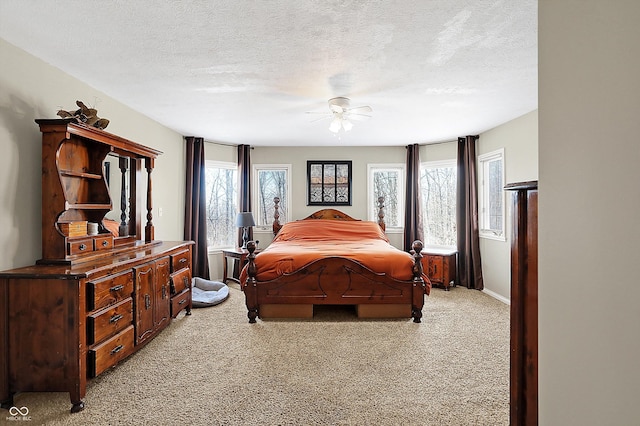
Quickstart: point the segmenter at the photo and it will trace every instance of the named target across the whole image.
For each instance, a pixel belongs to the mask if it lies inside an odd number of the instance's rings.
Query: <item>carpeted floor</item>
[[[359,320],[352,309],[341,307],[319,309],[312,320],[271,320],[248,324],[242,291],[232,286],[228,300],[218,306],[194,310],[191,317],[181,315],[155,339],[116,368],[91,381],[88,386],[85,411],[69,414],[70,403],[68,393],[27,393],[16,395],[14,405],[29,408],[30,424],[73,425],[462,425],[507,425],[509,410],[509,306],[477,291],[454,287],[449,293],[435,288],[426,301],[422,324],[414,324],[409,320]],[[0,412],[0,423],[17,423],[7,419],[8,411]]]

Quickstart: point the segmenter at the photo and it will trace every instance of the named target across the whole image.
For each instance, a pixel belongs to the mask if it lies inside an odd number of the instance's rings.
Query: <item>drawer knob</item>
[[[81,245],[80,243],[79,250],[81,250],[82,251],[86,249],[87,248],[86,244],[82,243]]]
[[[108,246],[108,242],[109,241],[105,240],[102,242],[102,246],[104,247]]]
[[[181,305],[185,303],[186,303],[187,300],[185,299],[181,299],[183,300],[180,300],[178,304]]]
[[[124,347],[123,345],[118,345],[109,353],[112,355],[113,355],[121,351]]]
[[[120,314],[116,314],[112,316],[109,321],[111,323],[115,323],[124,317]]]
[[[110,288],[111,293],[112,292],[116,292],[121,290],[125,287],[122,285],[117,285],[115,286]]]

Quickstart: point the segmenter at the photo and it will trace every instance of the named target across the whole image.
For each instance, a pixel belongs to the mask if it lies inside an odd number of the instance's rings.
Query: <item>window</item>
[[[256,225],[264,229],[268,229],[272,226],[274,219],[274,198],[279,196],[280,200],[278,205],[279,221],[282,225],[289,220],[291,198],[289,194],[291,193],[290,187],[291,165],[279,165],[255,164],[253,167],[253,198],[252,208]]]
[[[206,161],[206,189],[207,229],[207,241],[209,249],[234,247],[237,243],[237,235],[236,218],[238,211],[237,171],[238,167],[236,163],[230,163],[211,161]]]
[[[505,241],[505,206],[504,183],[504,149],[500,149],[489,153],[478,156],[478,180],[479,184],[478,197],[478,201],[480,236],[483,237]]]
[[[421,164],[420,180],[425,245],[438,246],[457,246],[456,221],[456,211],[457,165],[455,159],[446,161],[428,162]]]
[[[378,215],[379,209],[377,200],[380,196],[384,196],[384,219],[387,231],[394,228],[398,229],[403,227],[404,213],[404,203],[405,189],[404,185],[405,167],[403,164],[368,164],[368,170],[369,188],[368,195],[368,219],[374,221],[378,222]]]

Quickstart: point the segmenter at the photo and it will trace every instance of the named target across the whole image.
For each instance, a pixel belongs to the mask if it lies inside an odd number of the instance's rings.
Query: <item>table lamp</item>
[[[242,212],[238,213],[236,223],[237,227],[243,228],[243,237],[242,235],[243,244],[241,248],[246,249],[246,245],[248,240],[248,228],[256,225],[251,212]]]

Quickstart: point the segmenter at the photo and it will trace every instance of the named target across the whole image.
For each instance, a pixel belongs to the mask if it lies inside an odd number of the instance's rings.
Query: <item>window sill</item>
[[[480,238],[497,241],[506,242],[506,238],[504,234],[502,235],[497,235],[489,233],[480,233]]]

